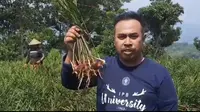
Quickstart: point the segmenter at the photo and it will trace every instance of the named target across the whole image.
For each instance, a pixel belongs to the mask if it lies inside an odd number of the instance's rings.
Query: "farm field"
[[[61,85],[60,70],[61,72],[61,56],[58,51],[53,49],[45,60],[43,66],[38,71],[34,71],[31,69],[23,67],[25,61],[8,62],[10,61],[1,61],[0,64],[0,110],[9,111],[9,110],[22,111],[53,111],[64,110],[68,111],[81,110],[95,110],[96,106],[96,102],[95,88],[91,88],[90,90],[84,90],[74,91],[66,89]],[[157,60],[160,63],[166,66],[169,70],[172,76],[177,89],[178,94],[179,98],[179,110],[200,110],[200,95],[197,93],[200,93],[200,70],[199,68],[200,64],[200,60],[179,58],[175,59],[171,59],[166,57],[163,57]]]

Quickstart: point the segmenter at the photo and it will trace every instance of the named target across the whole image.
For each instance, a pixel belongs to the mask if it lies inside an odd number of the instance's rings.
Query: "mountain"
[[[199,59],[200,59],[200,51],[197,50],[193,44],[185,43],[178,42],[180,43],[175,43],[165,49],[168,54],[173,57],[180,57],[178,56],[185,57]]]

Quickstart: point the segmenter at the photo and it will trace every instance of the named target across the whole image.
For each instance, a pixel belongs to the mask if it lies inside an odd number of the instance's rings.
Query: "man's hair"
[[[122,13],[116,16],[114,20],[114,26],[119,22],[123,20],[127,20],[134,19],[140,22],[140,23],[142,27],[142,32],[144,35],[145,24],[143,19],[141,15],[133,11],[129,11]]]

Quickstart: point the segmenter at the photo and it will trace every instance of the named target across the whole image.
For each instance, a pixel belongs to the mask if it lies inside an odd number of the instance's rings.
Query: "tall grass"
[[[61,56],[58,51],[52,50],[50,54],[46,58],[44,62],[44,66],[36,71],[28,68],[23,67],[25,61],[11,62],[0,62],[0,110],[9,111],[7,110],[24,111],[51,111],[64,110],[68,111],[79,110],[96,110],[96,88],[92,88],[91,90],[87,91],[72,91],[64,88],[61,84],[60,72],[61,70]],[[199,78],[200,73],[200,69],[198,69],[200,65],[200,60],[188,59],[180,58],[174,59],[163,57],[155,61],[157,61],[162,64],[168,68],[172,76],[178,92],[180,110],[200,110],[200,76]]]
[[[94,89],[90,90],[90,94],[84,94],[84,92],[76,91],[71,91],[66,89],[62,87],[60,78],[61,62],[61,57],[57,51],[53,50],[48,57],[44,60],[44,67],[43,67],[37,71],[27,68],[23,68],[24,62],[0,62],[0,110],[10,110],[23,111],[21,110],[28,111],[33,111],[37,110],[39,111],[46,110],[44,111],[69,110],[95,110],[95,93]]]
[[[161,63],[161,64],[167,67],[171,74],[175,84],[179,98],[179,104],[180,110],[200,110],[200,71],[199,66],[200,68],[200,60],[196,59],[176,58],[172,59],[164,57],[163,57],[157,61]]]

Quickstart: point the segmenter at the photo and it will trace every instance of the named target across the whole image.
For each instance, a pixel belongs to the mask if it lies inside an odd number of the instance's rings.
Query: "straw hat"
[[[41,44],[41,42],[35,39],[34,39],[28,44],[30,45],[34,45]]]

